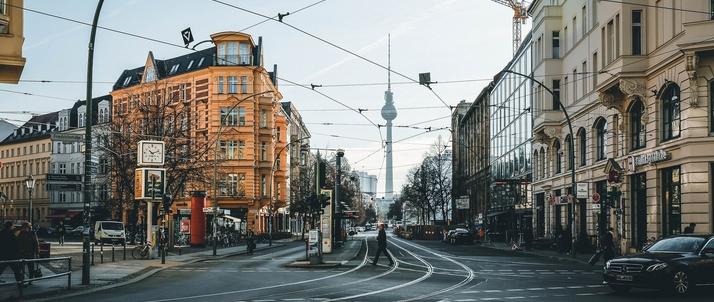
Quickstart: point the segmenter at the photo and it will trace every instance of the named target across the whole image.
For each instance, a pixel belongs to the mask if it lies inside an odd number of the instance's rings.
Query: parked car
[[[474,237],[472,233],[468,229],[462,228],[457,228],[457,229],[449,231],[449,233],[447,233],[447,239],[449,243],[453,245],[463,243],[468,244],[472,244],[474,240]]]
[[[112,221],[96,221],[94,231],[94,238],[95,242],[102,242],[122,244],[126,241],[126,233],[122,222]]]
[[[604,280],[615,292],[622,293],[634,288],[665,289],[679,295],[685,295],[691,291],[692,287],[699,285],[714,284],[714,242],[714,235],[681,235],[666,237],[645,248],[642,253],[619,257],[607,262],[603,274]]]
[[[357,232],[365,232],[365,227],[363,226],[358,226],[355,228]]]

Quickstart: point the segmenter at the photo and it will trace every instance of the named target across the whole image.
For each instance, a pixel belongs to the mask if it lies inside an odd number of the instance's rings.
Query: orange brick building
[[[205,191],[208,195],[206,207],[217,201],[220,208],[232,210],[230,214],[247,222],[246,227],[267,232],[267,219],[270,195],[275,197],[275,208],[285,206],[288,197],[286,152],[276,155],[287,144],[288,130],[287,119],[280,103],[282,96],[278,90],[276,68],[270,73],[263,67],[261,38],[256,45],[250,35],[237,32],[222,32],[211,35],[214,47],[165,60],[156,59],[150,51],[144,66],[124,71],[118,79],[111,94],[114,98],[112,115],[114,123],[120,125],[114,130],[137,133],[132,138],[118,143],[125,144],[126,150],[135,152],[135,144],[142,139],[163,139],[167,145],[167,169],[172,169],[170,156],[192,156],[184,161],[194,162],[202,177],[176,185],[173,206],[174,213],[190,208],[190,191]],[[162,127],[160,133],[147,130],[151,120],[147,114],[162,107]],[[178,151],[168,150],[172,142],[178,144],[181,140],[190,141],[190,145]],[[218,186],[213,185],[215,163],[217,163]],[[127,221],[126,212],[132,207],[126,207],[123,217]],[[177,167],[181,166],[180,161],[172,161]],[[190,153],[205,149],[206,152]],[[120,184],[115,184],[115,192]]]

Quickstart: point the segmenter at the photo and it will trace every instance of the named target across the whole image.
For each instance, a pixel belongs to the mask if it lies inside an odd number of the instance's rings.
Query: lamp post
[[[574,140],[573,129],[570,117],[567,111],[563,105],[559,102],[559,107],[565,116],[568,126],[571,139],[571,142],[569,150],[569,158],[572,165],[571,174],[571,195],[575,197],[577,191],[574,155]],[[570,202],[569,220],[571,228],[571,255],[574,259],[576,257],[575,248],[575,224],[574,222],[575,198]],[[503,73],[509,73],[527,78],[528,79],[537,84],[551,94],[552,98],[554,95],[553,91],[543,83],[537,80],[532,76],[523,74],[512,70],[505,69],[500,72]]]
[[[341,173],[341,161],[344,154],[344,149],[337,149],[336,160],[336,170],[335,189],[334,193],[333,204],[331,208],[331,216],[333,220],[333,243],[338,240],[334,239],[341,239],[341,229],[340,224],[341,220],[337,219],[336,215],[337,209],[335,208],[342,205],[339,205],[340,197]]]
[[[225,116],[220,118],[219,127],[217,131],[214,161],[213,192],[214,190],[213,199],[213,219],[212,223],[213,229],[212,233],[213,241],[213,256],[217,256],[217,234],[216,229],[217,225],[218,199],[218,157],[220,150],[220,138],[226,118],[231,115],[242,102],[250,98],[261,95],[276,92],[272,90],[265,91],[251,94],[239,100],[232,106],[228,109]]]
[[[36,181],[32,175],[29,175],[25,180],[26,187],[28,191],[29,197],[29,203],[28,216],[29,214],[28,220],[33,228],[35,227],[34,224],[33,203],[32,196]]]
[[[307,139],[311,139],[310,135],[302,138],[291,141],[279,150],[276,155],[272,163],[271,172],[270,174],[269,185],[270,183],[268,196],[271,196],[270,202],[269,213],[269,231],[268,229],[269,235],[269,246],[272,246],[272,231],[273,227],[274,199],[277,200],[278,196],[276,195],[273,199],[272,195],[274,183],[273,178],[274,180],[274,175],[276,167],[276,163],[281,153],[287,148],[294,143],[300,142]]]

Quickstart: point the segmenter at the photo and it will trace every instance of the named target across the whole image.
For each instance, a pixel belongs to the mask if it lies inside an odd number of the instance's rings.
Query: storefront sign
[[[60,141],[64,144],[70,144],[76,142],[82,142],[83,140],[83,136],[81,135],[72,134],[60,133],[52,133],[51,136],[51,140],[54,141]]]
[[[47,174],[47,181],[50,182],[54,181],[71,182],[81,182],[82,180],[82,175],[78,174]]]
[[[653,152],[631,157],[631,163],[636,167],[664,161],[671,159],[671,154],[663,150],[658,150]]]
[[[587,183],[577,183],[576,190],[576,195],[578,199],[587,199],[589,195],[588,194],[589,184]]]
[[[469,209],[469,197],[467,196],[462,196],[461,198],[457,198],[456,201],[456,208],[459,209]]]

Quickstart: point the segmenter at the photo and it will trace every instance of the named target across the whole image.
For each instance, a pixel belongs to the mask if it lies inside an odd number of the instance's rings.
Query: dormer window
[[[201,57],[197,65],[197,67],[203,66],[202,65],[204,61],[204,57]]]
[[[151,82],[156,80],[156,76],[155,71],[153,66],[150,66],[146,68],[146,75],[145,82]]]
[[[175,64],[175,66],[174,64],[170,70],[169,74],[171,75],[175,74],[178,70],[179,66],[179,64]],[[147,77],[147,81],[149,81],[148,79],[148,75]]]
[[[132,77],[131,76],[127,76],[124,81],[123,84],[123,86],[127,86],[131,80]]]
[[[217,45],[217,56],[219,65],[238,65],[238,42],[224,42]]]
[[[195,60],[191,60],[188,65],[186,69],[186,70],[190,70],[193,65],[194,61]]]

